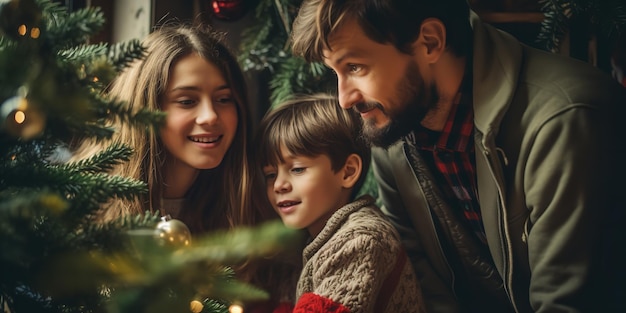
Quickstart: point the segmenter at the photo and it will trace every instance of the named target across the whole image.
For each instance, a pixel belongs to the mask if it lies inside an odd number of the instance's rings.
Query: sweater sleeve
[[[311,262],[315,262],[311,272],[314,288],[311,294],[301,296],[296,305],[296,312],[305,308],[307,312],[373,312],[374,305],[382,284],[391,269],[395,261],[398,245],[386,241],[384,234],[358,233],[351,232],[336,240],[328,243]],[[335,310],[328,310],[331,306]]]

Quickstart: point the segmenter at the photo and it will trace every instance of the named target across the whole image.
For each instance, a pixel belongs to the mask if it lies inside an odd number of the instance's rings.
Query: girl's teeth
[[[199,138],[191,137],[191,140],[195,142],[204,143],[212,143],[216,142],[219,138],[220,137],[203,137]]]

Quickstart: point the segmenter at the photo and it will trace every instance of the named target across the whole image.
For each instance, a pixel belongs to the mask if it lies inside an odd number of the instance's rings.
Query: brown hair
[[[156,111],[161,109],[161,100],[166,88],[171,70],[178,60],[195,52],[220,69],[233,93],[237,107],[238,119],[236,135],[222,162],[216,169],[201,170],[193,185],[187,192],[179,218],[189,226],[193,233],[201,233],[218,228],[226,228],[241,225],[253,225],[256,218],[247,207],[251,205],[250,193],[251,175],[247,157],[247,144],[250,128],[249,112],[244,78],[236,59],[223,42],[224,34],[215,32],[209,26],[168,23],[149,34],[143,43],[147,50],[145,57],[135,62],[118,76],[111,86],[108,96],[125,102],[129,111],[135,111],[145,108]],[[149,190],[148,194],[134,201],[116,200],[103,209],[103,219],[108,220],[127,214],[138,214],[147,211],[156,211],[160,209],[163,187],[162,169],[166,155],[156,129],[144,130],[119,121],[114,121],[112,126],[116,128],[116,133],[110,141],[103,143],[86,142],[76,153],[75,159],[86,158],[103,149],[104,146],[113,142],[121,142],[133,148],[134,154],[129,162],[125,162],[114,168],[111,174],[126,176],[146,182]]]
[[[343,110],[339,105],[336,97],[325,94],[306,95],[297,96],[284,102],[271,111],[267,113],[261,122],[257,135],[255,152],[258,168],[268,165],[275,165],[284,161],[280,150],[283,145],[291,154],[313,157],[325,154],[329,157],[333,171],[339,171],[344,165],[348,156],[354,153],[361,157],[363,166],[360,177],[353,189],[352,197],[358,192],[366,177],[370,162],[370,149],[361,135],[362,127],[362,119],[355,110]]]
[[[323,49],[329,48],[328,38],[343,24],[345,20],[354,18],[369,38],[378,43],[391,43],[400,51],[407,54],[411,54],[411,44],[418,38],[421,24],[427,18],[436,18],[442,21],[446,28],[446,44],[448,49],[458,56],[463,56],[469,53],[471,46],[471,28],[469,22],[469,7],[466,0],[333,0],[304,0],[293,23],[291,35],[293,53],[310,61],[323,62]]]

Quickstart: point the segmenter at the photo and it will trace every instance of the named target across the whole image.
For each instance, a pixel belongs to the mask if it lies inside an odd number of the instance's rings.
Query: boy
[[[396,231],[376,206],[373,198],[367,195],[354,199],[364,180],[369,166],[370,156],[369,148],[360,136],[361,120],[356,111],[341,109],[337,104],[337,98],[328,95],[318,94],[293,99],[284,103],[266,115],[261,122],[256,144],[257,160],[263,168],[268,199],[287,227],[307,230],[310,237],[303,251],[303,269],[297,284],[295,312],[424,312],[421,291]]]

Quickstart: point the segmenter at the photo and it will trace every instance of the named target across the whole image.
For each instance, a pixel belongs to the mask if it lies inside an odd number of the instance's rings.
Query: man
[[[292,27],[293,52],[311,61],[321,61],[337,73],[340,106],[360,112],[365,124],[363,132],[373,145],[373,165],[384,210],[401,234],[419,280],[428,312],[596,312],[622,309],[623,279],[621,252],[623,245],[623,198],[616,193],[624,189],[624,138],[615,121],[623,116],[626,100],[625,90],[607,75],[585,63],[527,47],[509,35],[481,22],[464,0],[305,0]]]

